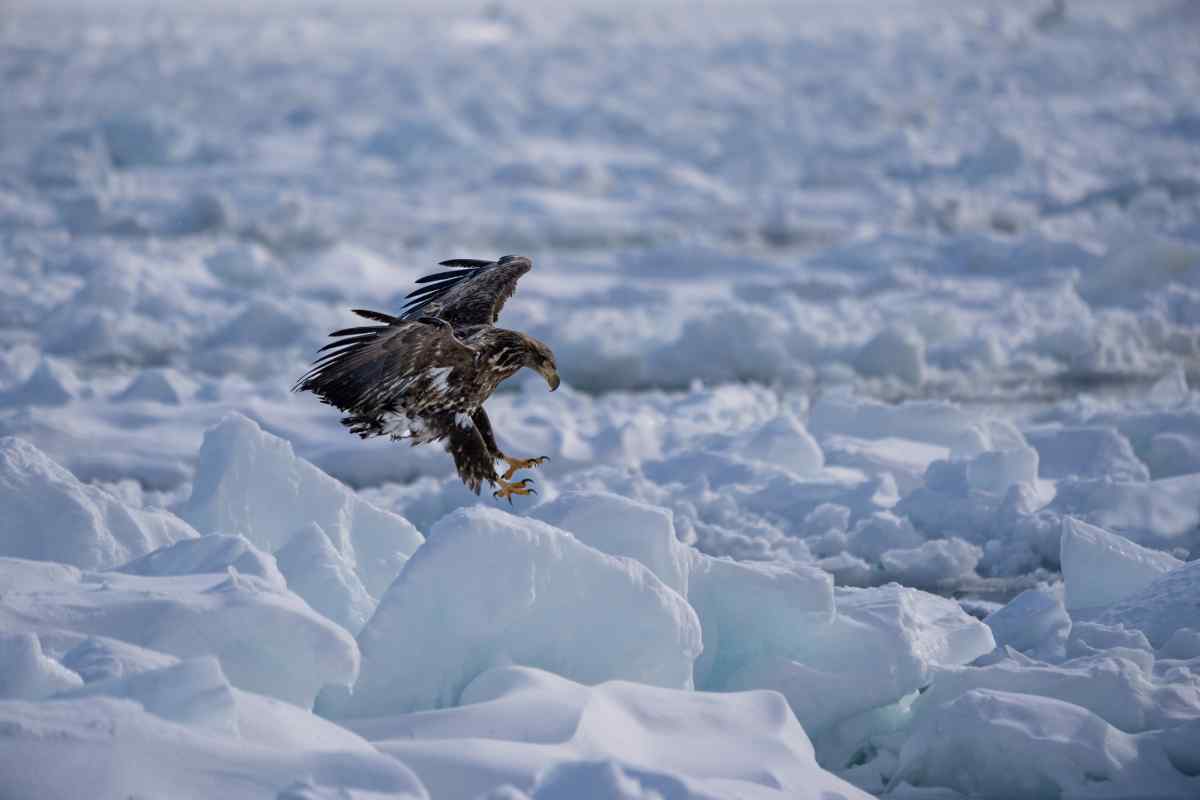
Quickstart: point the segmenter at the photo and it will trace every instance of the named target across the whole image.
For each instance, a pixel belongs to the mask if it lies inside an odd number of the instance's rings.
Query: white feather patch
[[[432,390],[442,394],[447,393],[449,389],[448,378],[453,369],[452,367],[440,367],[429,370],[428,376]]]

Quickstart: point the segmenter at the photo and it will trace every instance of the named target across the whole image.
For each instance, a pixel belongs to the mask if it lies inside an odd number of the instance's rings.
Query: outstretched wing
[[[426,285],[408,294],[409,301],[401,314],[401,319],[414,319],[422,316],[435,317],[446,320],[455,326],[490,325],[495,323],[505,302],[514,293],[518,279],[532,268],[531,260],[523,256],[504,256],[497,263],[470,259],[457,259],[440,262],[440,266],[447,266],[455,269],[423,277],[416,282]]]
[[[339,339],[321,350],[328,350],[292,388],[296,391],[312,391],[324,402],[347,412],[343,422],[364,437],[388,432],[389,417],[397,414],[414,420],[473,405],[465,395],[473,383],[466,379],[474,370],[475,351],[456,338],[451,327],[440,319],[425,318],[385,325],[348,328],[330,334]]]

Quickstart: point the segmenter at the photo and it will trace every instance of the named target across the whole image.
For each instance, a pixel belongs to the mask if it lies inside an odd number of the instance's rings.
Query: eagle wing
[[[443,319],[455,327],[495,324],[503,305],[514,292],[519,278],[532,268],[532,260],[523,256],[505,256],[498,261],[492,262],[471,259],[456,259],[440,262],[440,266],[446,266],[454,269],[420,278],[417,282],[425,285],[409,294],[407,304],[401,314],[401,319],[415,319],[423,316]]]
[[[322,401],[347,413],[342,422],[364,437],[388,432],[389,417],[394,414],[416,419],[454,413],[473,404],[467,394],[474,382],[467,379],[475,371],[475,351],[456,337],[450,325],[438,319],[424,318],[410,321],[398,320],[392,324],[343,329],[332,333],[338,340],[321,349],[326,351],[292,389],[313,391]]]

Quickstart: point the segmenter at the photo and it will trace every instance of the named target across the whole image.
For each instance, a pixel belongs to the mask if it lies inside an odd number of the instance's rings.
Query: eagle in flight
[[[478,495],[483,481],[499,487],[493,494],[499,498],[536,493],[529,479],[509,482],[516,471],[543,464],[548,458],[510,458],[499,449],[484,404],[500,383],[526,366],[542,374],[552,392],[560,385],[554,355],[545,344],[525,334],[495,326],[502,307],[533,263],[525,256],[507,255],[494,262],[459,258],[439,263],[452,269],[423,277],[398,316],[356,308],[353,313],[383,324],[335,330],[336,341],[320,349],[326,351],[292,389],[311,392],[346,414],[340,422],[362,438],[390,435],[392,439],[410,438],[413,445],[444,440],[462,481]],[[499,476],[494,462],[505,461],[508,469]]]

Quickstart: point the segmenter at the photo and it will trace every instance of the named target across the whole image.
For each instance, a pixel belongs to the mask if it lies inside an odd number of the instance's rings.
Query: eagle
[[[499,488],[492,495],[512,502],[512,495],[536,494],[529,478],[510,482],[516,471],[542,465],[549,457],[512,458],[501,451],[483,405],[500,383],[526,366],[542,375],[553,392],[560,384],[554,355],[548,345],[523,333],[496,326],[499,313],[521,277],[533,267],[529,257],[507,254],[496,261],[453,259],[439,263],[451,269],[422,277],[398,316],[357,308],[352,313],[382,324],[334,330],[335,341],[322,348],[311,369],[296,382],[292,391],[308,391],[345,413],[340,422],[362,438],[389,435],[393,440],[410,439],[413,446],[443,440],[463,483],[478,495],[484,482]],[[508,465],[502,476],[496,469],[497,460]]]

